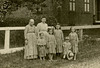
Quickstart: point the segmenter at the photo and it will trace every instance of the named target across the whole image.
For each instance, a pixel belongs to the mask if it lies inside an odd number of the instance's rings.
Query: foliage
[[[1,16],[1,20],[3,23],[3,19],[4,20],[7,13],[10,14],[14,11],[18,10],[21,6],[22,7],[26,6],[29,10],[33,11],[34,8],[36,11],[36,13],[42,13],[43,8],[42,10],[43,7],[47,7],[45,3],[42,3],[46,0],[4,0],[6,1],[1,1],[0,5],[0,7],[1,5],[0,10],[1,15],[0,13]],[[35,6],[35,7],[32,6],[36,5]]]

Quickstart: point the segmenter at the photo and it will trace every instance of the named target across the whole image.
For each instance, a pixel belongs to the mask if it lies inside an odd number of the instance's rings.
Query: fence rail
[[[10,46],[10,31],[15,30],[24,30],[26,28],[24,27],[0,27],[0,31],[5,31],[5,38],[4,45],[4,49],[0,49],[0,53],[3,54],[10,53],[22,50],[25,48],[23,47],[12,48],[8,47]],[[80,40],[82,40],[83,34],[83,29],[89,29],[100,28],[100,25],[88,25],[84,26],[73,26],[73,27],[77,29],[79,29],[79,34],[80,32],[79,36],[80,34]],[[62,30],[69,30],[72,26],[64,26],[63,25]]]

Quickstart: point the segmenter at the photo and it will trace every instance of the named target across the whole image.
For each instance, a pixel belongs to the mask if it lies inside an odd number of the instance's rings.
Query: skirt
[[[30,59],[37,58],[38,53],[37,50],[37,39],[35,33],[29,33],[27,34],[27,38],[28,42],[27,45],[25,45],[24,58],[26,59]]]

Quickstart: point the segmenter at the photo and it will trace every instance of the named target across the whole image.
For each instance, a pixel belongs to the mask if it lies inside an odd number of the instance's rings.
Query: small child
[[[69,39],[72,46],[73,54],[74,52],[74,60],[76,60],[76,56],[78,51],[78,42],[79,42],[77,33],[75,32],[75,28],[71,27],[71,33],[69,35]]]
[[[56,40],[54,34],[54,33],[53,29],[49,29],[49,36],[48,40],[48,44],[47,48],[48,46],[49,58],[51,62],[53,59],[54,54],[56,54],[56,43],[57,45]]]
[[[61,27],[59,23],[58,22],[54,31],[55,39],[56,37],[57,46],[56,50],[57,54],[57,56],[61,56],[61,55],[63,52],[62,46],[64,41],[64,38],[63,33],[61,29]]]
[[[38,46],[38,48],[40,60],[45,60],[46,52],[45,45],[46,47],[46,40],[44,38],[44,34],[43,33],[39,33],[40,37],[37,42]]]
[[[69,41],[69,37],[67,37],[66,36],[65,41],[63,44],[63,49],[64,49],[63,53],[64,55],[63,57],[65,60],[66,56],[68,60],[71,60],[73,58],[73,54],[71,50],[71,43]]]

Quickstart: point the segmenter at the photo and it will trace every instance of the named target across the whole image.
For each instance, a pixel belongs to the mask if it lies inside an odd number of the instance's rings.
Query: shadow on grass
[[[100,56],[100,42],[95,42],[95,44],[93,45],[82,45],[82,43],[80,43],[79,47],[79,51],[78,56],[76,61],[72,61],[64,60],[60,58],[55,61],[51,62],[47,60],[45,61],[40,61],[39,59],[35,60],[25,60],[23,59],[24,51],[22,51],[10,54],[2,55],[0,55],[0,68],[60,68],[60,67],[65,65],[66,66],[71,64],[75,64],[91,60],[91,59],[95,59],[95,58]]]

